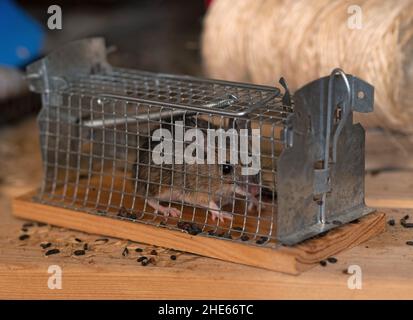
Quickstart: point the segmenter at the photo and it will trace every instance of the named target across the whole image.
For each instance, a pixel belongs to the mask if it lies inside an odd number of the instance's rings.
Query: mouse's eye
[[[232,168],[232,166],[228,164],[224,164],[222,167],[222,170],[223,174],[230,174],[232,171],[233,166]]]

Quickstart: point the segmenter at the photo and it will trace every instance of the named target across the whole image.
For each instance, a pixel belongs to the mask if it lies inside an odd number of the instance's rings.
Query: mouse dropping
[[[373,211],[364,203],[364,131],[360,124],[353,122],[353,112],[372,112],[374,88],[367,83],[338,69],[333,70],[330,75],[313,81],[291,94],[285,79],[280,80],[281,89],[276,87],[156,73],[112,67],[107,61],[105,43],[100,37],[70,43],[27,67],[27,76],[31,90],[42,94],[42,109],[38,117],[44,174],[43,184],[33,201],[116,219],[184,232],[197,237],[212,237],[245,245],[276,247],[280,245],[292,245],[357,219]]]

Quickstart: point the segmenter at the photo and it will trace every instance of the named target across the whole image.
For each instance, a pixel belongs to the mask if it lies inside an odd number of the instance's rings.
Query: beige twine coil
[[[285,77],[291,89],[295,90],[310,81],[329,74],[334,67],[341,67],[348,73],[358,76],[375,86],[375,114],[357,115],[358,119],[366,126],[371,127],[379,126],[407,133],[413,133],[413,0],[399,0],[395,1],[383,0],[293,0],[214,0],[205,19],[202,43],[202,52],[206,76],[214,78],[273,85],[278,86],[278,80],[281,76]],[[347,22],[356,14],[350,10],[355,4],[361,8],[361,29],[350,29]]]

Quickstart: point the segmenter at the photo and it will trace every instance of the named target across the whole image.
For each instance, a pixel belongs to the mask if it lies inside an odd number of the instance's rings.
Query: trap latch
[[[328,168],[326,169],[314,169],[314,195],[323,194],[327,193],[331,190],[330,179],[330,169]]]

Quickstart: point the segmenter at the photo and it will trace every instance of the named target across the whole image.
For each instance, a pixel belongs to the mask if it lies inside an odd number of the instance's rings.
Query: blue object
[[[11,0],[0,0],[0,66],[3,65],[14,67],[22,67],[39,56],[43,44],[44,34],[40,25]]]

